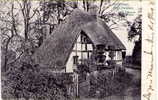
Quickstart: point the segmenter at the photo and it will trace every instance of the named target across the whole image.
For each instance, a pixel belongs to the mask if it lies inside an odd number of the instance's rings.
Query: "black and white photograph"
[[[142,40],[142,0],[72,0],[8,0],[10,1],[0,0],[0,23],[1,45],[1,96],[2,100],[141,100],[141,76]]]

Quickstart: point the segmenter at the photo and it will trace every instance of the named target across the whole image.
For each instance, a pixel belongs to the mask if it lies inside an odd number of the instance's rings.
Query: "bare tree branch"
[[[115,29],[118,29],[118,27],[109,28],[112,30]]]
[[[23,52],[21,53],[20,54],[17,58],[13,60],[6,64],[8,65],[14,63],[19,59],[20,59],[20,58],[23,54]]]
[[[38,11],[38,9],[37,7],[34,11],[33,9],[33,13],[31,17],[29,17],[29,20],[33,18]]]
[[[111,4],[110,4],[101,11],[100,12],[101,15],[103,15],[104,11],[105,11],[114,5],[117,5],[115,4],[119,1],[117,0],[116,0]]]
[[[102,8],[103,2],[105,0],[100,0],[99,12],[100,15],[100,13]]]

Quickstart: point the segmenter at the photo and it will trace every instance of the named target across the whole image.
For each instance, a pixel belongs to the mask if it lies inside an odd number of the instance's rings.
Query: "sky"
[[[134,47],[134,41],[130,42],[132,41],[129,41],[127,37],[128,37],[128,32],[126,27],[120,27],[120,29],[118,30],[113,30],[114,34],[115,33],[125,46],[127,50],[126,49],[126,54],[129,55],[131,55]],[[127,8],[129,9],[123,9],[121,10],[128,11],[129,11],[130,14],[127,16],[127,20],[130,21],[134,22],[132,21],[141,13],[140,10],[141,6],[141,2],[137,1],[133,0],[135,1],[131,1],[121,2],[126,4],[127,5],[122,5],[122,7]]]

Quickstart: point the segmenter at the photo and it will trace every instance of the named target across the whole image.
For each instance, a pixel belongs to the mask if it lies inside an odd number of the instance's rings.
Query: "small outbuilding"
[[[115,61],[116,63],[121,65],[124,57],[126,48],[125,47],[119,39],[111,30],[102,19],[98,17],[87,12],[86,12],[76,9],[71,14],[67,19],[58,26],[56,30],[54,30],[50,37],[45,40],[44,42],[35,53],[33,57],[34,57],[35,61],[43,67],[52,69],[53,71],[70,73],[77,69],[79,65],[85,65],[89,67],[91,66],[89,65],[98,66],[107,66],[109,65],[108,61],[111,60]]]

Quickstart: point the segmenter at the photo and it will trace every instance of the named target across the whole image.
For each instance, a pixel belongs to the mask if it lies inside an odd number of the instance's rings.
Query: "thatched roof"
[[[81,11],[77,9],[78,10],[74,10],[73,12],[64,23],[60,24],[57,29],[53,31],[52,35],[47,39],[44,42],[40,48],[36,51],[34,56],[36,63],[43,65],[41,66],[52,67],[56,67],[57,69],[61,69],[65,67],[66,62],[72,50],[74,44],[81,31],[84,31],[92,41],[94,44],[95,45],[99,44],[103,44],[107,46],[112,45],[115,47],[115,50],[124,49],[125,49],[125,47],[121,42],[109,28],[102,20],[95,17],[86,12]]]

